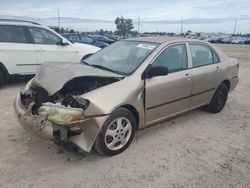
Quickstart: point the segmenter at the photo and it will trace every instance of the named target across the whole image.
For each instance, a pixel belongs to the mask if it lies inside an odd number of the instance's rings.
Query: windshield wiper
[[[86,65],[94,67],[100,69],[115,73],[121,75],[127,75],[123,72],[117,71],[115,71],[111,69],[103,66],[102,65],[90,64],[85,61],[82,61],[80,62]]]
[[[85,61],[83,60],[80,62],[86,65],[91,66],[93,65],[91,65]]]
[[[93,67],[97,68],[111,72],[122,75],[126,75],[125,74],[124,72],[116,71],[113,70],[109,68],[105,67],[101,65],[91,64],[93,65],[91,65],[87,63],[87,65],[93,66]]]

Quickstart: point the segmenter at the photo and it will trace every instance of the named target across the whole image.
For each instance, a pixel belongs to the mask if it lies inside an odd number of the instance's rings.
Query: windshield
[[[117,73],[117,74],[128,75],[132,74],[146,58],[156,47],[159,44],[153,43],[144,42],[124,41],[119,41],[107,47],[95,54],[86,59],[85,62],[87,64],[98,68],[102,68],[109,71]]]

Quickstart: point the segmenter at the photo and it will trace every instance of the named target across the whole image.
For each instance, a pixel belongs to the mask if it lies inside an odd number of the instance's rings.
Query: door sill
[[[207,105],[209,103],[205,103],[201,104],[191,108],[188,108],[186,109],[173,114],[171,114],[167,116],[162,117],[146,123],[146,126],[148,126],[161,122],[165,120],[179,115],[191,110]]]

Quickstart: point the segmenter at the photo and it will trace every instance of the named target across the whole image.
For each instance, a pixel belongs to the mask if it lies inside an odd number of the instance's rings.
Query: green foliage
[[[65,30],[62,26],[59,31],[59,33],[63,34],[64,32],[65,34]]]
[[[115,23],[117,28],[117,34],[120,35],[125,36],[126,34],[130,34],[132,29],[134,28],[133,24],[133,20],[131,19],[126,19],[122,17],[118,17],[115,19]]]
[[[68,32],[71,33],[75,33],[74,29],[72,29]]]
[[[114,34],[113,33],[113,31],[111,31],[100,29],[98,32],[98,30],[93,33],[94,32],[88,32],[88,34],[94,34],[106,36]]]

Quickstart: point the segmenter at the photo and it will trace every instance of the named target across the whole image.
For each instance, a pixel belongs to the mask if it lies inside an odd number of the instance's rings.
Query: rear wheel
[[[210,103],[206,107],[207,111],[211,112],[212,113],[217,113],[221,111],[224,107],[226,103],[228,96],[228,87],[223,83],[221,83],[215,92],[215,93]]]
[[[110,156],[118,154],[124,151],[130,144],[134,136],[136,126],[136,122],[135,118],[132,113],[128,110],[124,108],[120,108],[112,112],[110,116],[105,122],[100,133],[97,138],[94,146],[97,152],[102,155],[106,155]]]

